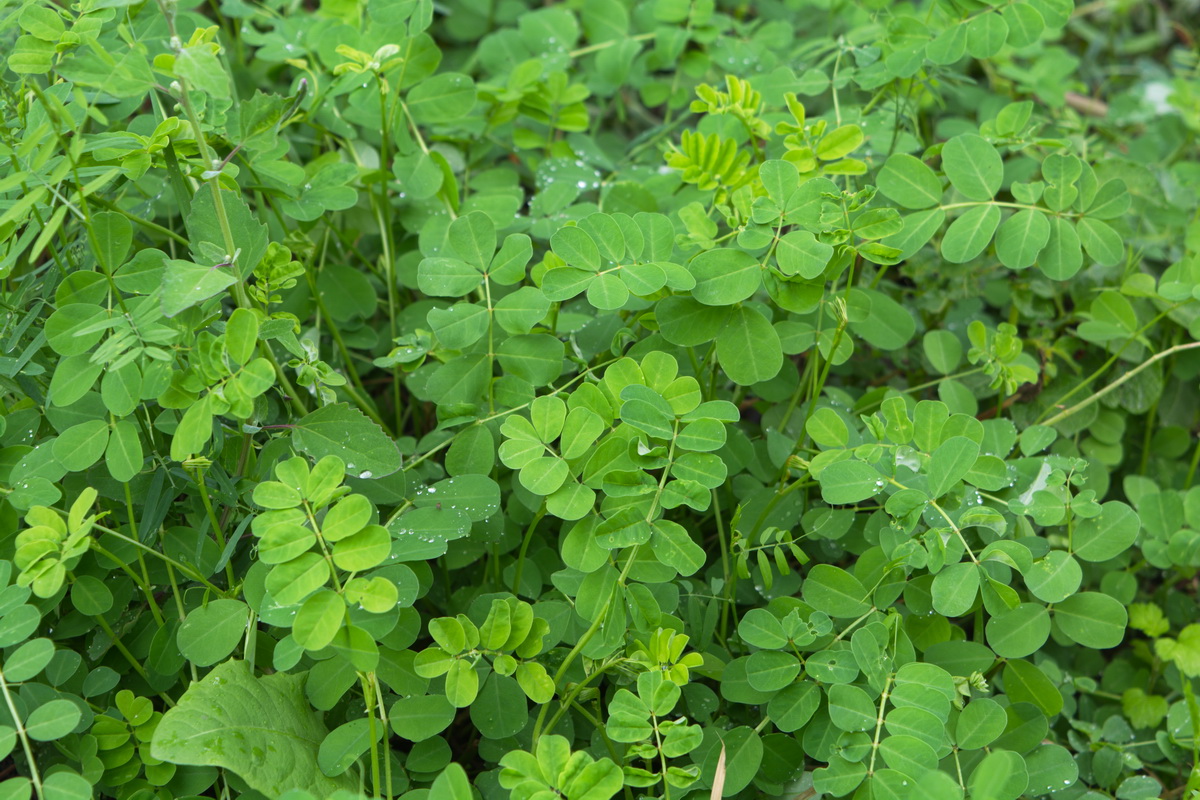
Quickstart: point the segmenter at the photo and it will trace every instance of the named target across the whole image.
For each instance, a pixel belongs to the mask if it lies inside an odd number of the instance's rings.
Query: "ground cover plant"
[[[1195,3],[1046,0],[585,0],[555,4],[512,0],[211,0],[84,0],[69,4],[9,1],[0,14],[0,646],[0,798],[354,798],[576,800],[737,798],[1200,798],[1200,483],[1200,80]]]

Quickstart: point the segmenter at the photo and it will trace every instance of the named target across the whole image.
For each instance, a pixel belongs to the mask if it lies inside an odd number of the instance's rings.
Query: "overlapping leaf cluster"
[[[1200,797],[1200,652],[1196,576],[1200,563],[1200,60],[1187,3],[859,2],[328,0],[303,8],[277,0],[24,2],[0,14],[5,73],[0,103],[0,747],[3,797],[495,799],[910,798],[991,800]]]

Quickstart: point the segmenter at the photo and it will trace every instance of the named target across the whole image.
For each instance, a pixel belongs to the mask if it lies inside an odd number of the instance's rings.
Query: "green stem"
[[[622,760],[620,756],[607,733],[605,726],[596,715],[594,715],[577,702],[572,701],[571,706],[592,725],[604,743],[614,763],[620,764]],[[624,793],[627,800],[633,800],[632,790],[627,784],[624,788]]]
[[[124,563],[120,564],[126,571],[132,577],[142,590],[155,621],[161,627],[165,622],[162,612],[155,599],[153,593],[147,567],[142,551],[137,551],[137,559],[142,573],[140,581]],[[130,486],[127,482],[123,483],[129,526],[134,538],[139,538],[134,511]]]
[[[1130,335],[1114,353],[1094,372],[1058,399],[1059,406],[1054,406],[1043,411],[1036,420],[1036,424],[1051,424],[1042,422],[1054,407],[1059,407],[1068,399],[1086,387],[1111,367],[1128,347],[1135,342],[1140,335],[1175,310],[1190,302],[1192,302],[1188,300],[1176,304],[1161,312]]]
[[[519,596],[521,583],[526,555],[535,530],[547,511],[546,503],[544,500],[539,509],[529,524],[524,535],[515,569],[512,591],[515,596]]]
[[[571,58],[577,58],[595,52],[603,50],[628,41],[645,41],[653,38],[658,34],[651,32],[627,37],[617,40],[612,40],[588,46],[569,52],[568,55]]]
[[[202,471],[198,467],[193,473],[193,479],[199,490],[203,506],[220,548],[223,553],[226,546],[226,540],[222,530],[210,498]],[[232,590],[235,585],[235,578],[231,564],[227,560],[225,570],[228,586]]]
[[[884,688],[879,701],[879,709],[876,726],[873,739],[871,755],[867,773],[869,777],[874,774],[874,768],[878,752],[882,728],[884,721],[887,702],[889,695],[889,691],[893,677],[890,673],[886,678]]]
[[[116,212],[126,217],[130,222],[171,239],[184,246],[190,244],[186,238],[167,228],[151,221],[138,216],[122,208],[116,204],[96,194],[90,200],[105,209]]]
[[[544,729],[547,733],[553,731],[568,708],[575,703],[578,697],[592,680],[599,677],[613,667],[627,660],[622,658],[615,661],[608,663],[584,677],[581,681],[573,685],[571,689],[561,702],[559,708],[546,725]]]
[[[616,591],[615,586],[600,611],[587,629],[566,656],[556,672],[554,677],[555,693],[557,693],[570,666],[599,629],[613,601]],[[549,702],[542,705],[535,723],[531,741],[535,745],[541,733],[544,721],[549,708]],[[632,547],[625,565],[618,578],[617,584],[622,587],[625,579],[628,575],[636,558],[637,547]]]
[[[373,672],[369,674],[371,686],[377,707],[380,721],[384,729],[383,744],[384,776],[387,798],[394,798],[393,781],[390,752],[390,739],[387,733],[390,723],[377,674]]]
[[[380,798],[380,789],[381,785],[379,755],[376,731],[375,704],[369,701],[370,695],[370,683],[367,675],[360,672],[360,681],[362,685],[368,718],[372,783],[373,790],[372,797]]]
[[[1200,438],[1198,438],[1196,447],[1194,450],[1189,466],[1184,483],[1184,489],[1190,489],[1193,484],[1197,469],[1200,464]]]
[[[230,594],[213,584],[195,570],[150,547],[115,530],[93,523],[94,528],[108,535],[116,538],[152,554],[190,578],[204,585],[218,596],[225,597]],[[92,547],[100,552],[108,553],[102,548],[96,547],[96,543],[93,539]],[[111,553],[109,557],[115,558]]]
[[[30,772],[30,779],[38,800],[42,800],[44,796],[41,779],[33,753],[32,746],[14,702],[2,669],[0,669],[0,689],[3,693],[5,701],[11,717],[13,725],[24,750]]]
[[[113,640],[113,645],[125,659],[142,680],[149,681],[150,675],[138,660],[133,655],[113,629],[102,615],[97,614],[92,617],[103,632],[107,634],[108,638]]]
[[[1174,346],[1156,354],[1105,387],[1099,390],[1075,405],[1060,412],[1043,423],[1048,426],[1052,426],[1071,416],[1114,390],[1153,364],[1180,352],[1200,348],[1200,342],[1192,342]]]

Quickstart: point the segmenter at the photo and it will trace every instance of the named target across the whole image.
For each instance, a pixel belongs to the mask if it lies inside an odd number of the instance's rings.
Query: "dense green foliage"
[[[547,5],[516,0],[218,0],[191,8],[168,0],[9,1],[0,7],[0,305],[0,798],[353,798],[552,800],[853,797],[857,799],[1200,798],[1200,482],[1200,60],[1193,40],[1196,3],[1046,0],[585,0]]]

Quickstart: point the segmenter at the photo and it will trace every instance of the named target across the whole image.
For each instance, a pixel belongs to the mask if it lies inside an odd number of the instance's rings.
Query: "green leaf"
[[[178,77],[188,82],[189,88],[198,90],[216,99],[225,99],[230,97],[229,78],[221,62],[214,53],[201,43],[180,49],[174,60],[173,70]]]
[[[1003,179],[1003,163],[999,154],[991,144],[976,134],[964,133],[954,137],[945,143],[942,150],[942,160],[943,168],[953,187],[969,200],[988,201],[996,195]],[[983,14],[970,28],[984,20],[1000,20],[999,16],[994,14]]]
[[[1103,265],[1111,266],[1119,264],[1125,257],[1125,244],[1118,233],[1106,223],[1094,218],[1085,217],[1078,220],[1076,230],[1082,245],[1087,254],[1097,262]]]
[[[308,650],[315,651],[328,646],[334,639],[346,619],[346,603],[340,595],[328,589],[322,589],[307,599],[297,613],[292,626],[292,634],[297,643]]]
[[[975,463],[979,455],[979,444],[965,437],[955,436],[946,440],[933,452],[927,466],[927,472],[929,480],[929,495],[935,499],[946,493],[968,473]]]
[[[735,796],[748,786],[758,772],[763,760],[764,749],[763,742],[758,733],[748,726],[741,726],[721,733],[719,737],[724,746],[725,779],[722,797]],[[702,774],[710,783],[717,767],[717,762],[722,751],[720,745],[709,749],[702,765]]]
[[[1082,571],[1077,561],[1064,551],[1052,551],[1024,572],[1025,583],[1034,596],[1046,603],[1060,603],[1075,593],[1082,582]]]
[[[1041,14],[1029,3],[1016,3],[1006,7],[1002,11],[1002,16],[1008,27],[1008,41],[1013,46],[1019,48],[1028,46],[1036,42],[1045,28],[1045,22]]]
[[[39,39],[31,35],[22,35],[16,41],[12,51],[8,57],[7,62],[8,68],[18,75],[41,74],[49,72],[54,64],[55,48],[50,42]]]
[[[1023,660],[1009,660],[1003,673],[1005,689],[1011,701],[1032,703],[1048,716],[1054,716],[1063,709],[1063,698],[1057,686],[1035,665]]]
[[[528,713],[526,697],[517,681],[513,678],[492,672],[484,683],[475,699],[471,702],[470,717],[477,730],[484,736],[493,739],[500,739],[517,734],[523,729],[528,721]]]
[[[341,569],[352,572],[361,572],[379,565],[388,557],[391,547],[391,539],[386,528],[379,525],[368,525],[356,533],[336,543],[331,550],[334,564]]]
[[[936,371],[944,375],[952,374],[961,362],[963,351],[962,344],[958,337],[950,331],[940,330],[933,330],[926,333],[922,340],[923,350]]]
[[[535,287],[523,286],[499,300],[494,307],[494,317],[497,323],[502,329],[511,334],[528,334],[534,326],[546,317],[551,305],[544,293]]]
[[[439,297],[461,297],[470,293],[483,282],[483,276],[478,270],[465,262],[456,259],[441,257],[424,258],[418,266],[417,284],[421,291],[427,295]]]
[[[24,725],[26,734],[35,741],[52,741],[63,737],[72,732],[79,723],[82,715],[78,706],[66,699],[54,699],[35,708],[28,716]]]
[[[469,76],[460,73],[448,72],[442,73],[422,81],[409,91],[406,99],[409,112],[416,122],[426,124],[441,124],[461,119],[470,113],[476,102],[476,91],[475,84]]]
[[[1141,687],[1133,687],[1125,690],[1122,696],[1122,710],[1133,726],[1142,729],[1153,728],[1159,725],[1168,713],[1168,704],[1165,698],[1155,695],[1148,695]]]
[[[77,576],[71,588],[71,601],[79,612],[88,616],[95,616],[107,613],[112,608],[114,601],[112,593],[102,580],[94,577],[85,575]]]
[[[311,594],[324,586],[331,578],[331,568],[319,554],[307,552],[292,560],[274,567],[268,575],[266,581],[266,587],[280,605],[286,606],[298,604]]]
[[[1054,280],[1064,281],[1074,276],[1082,266],[1082,253],[1079,236],[1070,221],[1060,217],[1055,217],[1050,220],[1051,226],[1050,233],[1046,246],[1037,261],[1039,267],[1046,276]]]
[[[859,461],[847,460],[827,465],[817,477],[821,488],[822,498],[831,505],[850,505],[873,497],[882,490],[884,483],[882,477],[878,471],[869,465]]]
[[[965,263],[978,257],[986,248],[997,228],[1001,215],[996,205],[986,204],[971,209],[953,221],[947,230],[942,241],[942,256],[952,263]]]
[[[780,620],[764,608],[755,608],[748,611],[743,617],[738,626],[738,633],[744,642],[755,647],[771,649],[777,649],[785,647],[787,643],[787,637]]]
[[[574,226],[566,226],[555,231],[550,240],[553,251],[569,265],[593,272],[599,271],[601,264],[600,252],[593,238],[581,228]]]
[[[321,743],[318,752],[318,765],[322,773],[330,778],[339,776],[346,772],[373,744],[371,735],[372,721],[367,719],[355,719],[341,725],[329,733]],[[375,741],[382,737],[382,731],[375,725]]]
[[[697,544],[683,526],[668,520],[656,520],[652,526],[652,543],[657,558],[663,563],[673,568],[682,575],[687,576],[693,575],[703,567],[707,559],[704,549]]]
[[[327,732],[316,713],[311,710],[303,692],[306,674],[274,674],[255,679],[245,661],[229,661],[215,667],[201,682],[191,684],[175,706],[166,712],[154,732],[150,751],[155,758],[177,764],[220,767],[231,770],[255,790],[272,797],[296,788],[328,795],[339,790],[355,791],[357,783],[344,778],[328,778],[318,768],[318,752]]]
[[[52,348],[62,356],[77,356],[88,352],[100,339],[104,333],[103,328],[97,329],[100,322],[110,316],[104,309],[88,303],[74,303],[59,308],[46,320],[44,332]]]
[[[470,706],[478,696],[479,688],[479,676],[471,664],[465,660],[457,659],[452,662],[449,670],[446,674],[445,692],[448,700],[457,708],[464,708]]]
[[[368,317],[374,312],[377,302],[377,291],[363,272],[344,264],[327,264],[318,274],[316,290],[321,297],[331,319],[336,322],[345,322],[350,320]]]
[[[824,407],[816,410],[808,419],[805,426],[806,431],[816,444],[824,448],[843,447],[849,442],[849,431],[843,418],[830,408]]]
[[[18,682],[28,681],[37,676],[50,663],[56,651],[54,644],[51,640],[44,638],[38,638],[26,642],[15,649],[4,662],[4,675],[7,680]]]
[[[801,729],[812,717],[820,706],[821,692],[816,683],[805,681],[793,685],[782,690],[772,697],[768,705],[768,714],[774,724],[781,730],[789,732]]]
[[[966,49],[971,56],[977,59],[989,59],[996,55],[1003,47],[1008,37],[1008,26],[1001,14],[997,13],[984,13],[974,17],[971,21],[966,23]]]
[[[616,275],[610,273],[599,275],[588,284],[587,293],[587,299],[592,306],[601,310],[612,311],[623,307],[628,301],[630,294],[629,290],[625,283]]]
[[[792,231],[779,240],[776,251],[776,257],[781,271],[784,275],[795,276],[810,280],[820,277],[823,273],[834,253],[833,247],[818,240],[810,231]]]
[[[444,800],[472,800],[473,794],[465,770],[457,763],[451,763],[438,777],[433,783],[430,789],[430,797],[446,798]]]
[[[46,42],[57,43],[65,30],[65,26],[58,12],[54,9],[35,5],[25,7],[21,12],[18,21],[21,28],[28,33]]]
[[[1124,605],[1113,597],[1097,592],[1083,592],[1069,597],[1054,607],[1054,619],[1059,628],[1073,641],[1085,647],[1099,649],[1115,647],[1123,640],[1128,616]]]
[[[910,310],[883,293],[872,289],[852,289],[850,295],[850,302],[859,312],[857,316],[851,316],[850,329],[874,347],[888,351],[897,350],[905,346],[915,334],[916,322]]]
[[[993,750],[980,761],[970,775],[967,782],[972,800],[1015,800],[1023,794],[1029,783],[1028,771],[1022,756],[1010,750]]]
[[[1039,210],[1031,209],[1023,209],[1009,217],[1000,227],[996,235],[996,253],[1002,264],[1011,269],[1024,269],[1034,264],[1038,255],[1048,242],[1050,236],[1051,226],[1047,216]]]
[[[141,373],[136,363],[132,362],[123,366],[105,370],[101,383],[101,395],[102,401],[109,412],[118,417],[124,417],[132,414],[139,405],[144,384]]]
[[[979,593],[980,581],[980,569],[975,564],[963,562],[945,567],[935,576],[931,588],[933,607],[938,613],[948,617],[959,617],[969,612],[974,605]]]
[[[687,423],[679,433],[675,440],[677,445],[680,449],[701,452],[711,452],[720,449],[726,442],[727,435],[724,424],[714,419],[704,418]]]
[[[733,309],[725,326],[718,335],[716,341],[717,358],[727,376],[735,383],[744,386],[769,380],[778,374],[783,365],[783,349],[778,333],[766,318],[754,308],[745,306]]]
[[[177,642],[182,655],[197,666],[206,667],[218,663],[230,655],[245,635],[250,609],[240,601],[225,599],[217,599],[190,612],[178,629]]]
[[[413,742],[423,741],[436,735],[447,728],[454,719],[455,709],[443,695],[404,697],[393,705],[388,715],[393,730],[398,736]]]
[[[781,651],[764,650],[752,654],[747,661],[746,668],[748,681],[755,690],[774,692],[789,686],[800,672],[801,664],[793,654]]]
[[[67,769],[63,769],[47,776],[43,783],[43,797],[47,800],[89,800],[93,795],[93,787],[87,779]]]
[[[184,461],[193,455],[201,453],[212,436],[212,413],[210,403],[204,398],[190,406],[184,414],[171,440],[171,459],[177,461]]]
[[[926,57],[933,63],[940,65],[950,65],[960,60],[966,52],[967,36],[967,26],[963,24],[952,24],[937,35],[926,46]]]
[[[810,571],[804,580],[802,587],[804,600],[814,608],[833,617],[844,618],[853,618],[865,613],[870,607],[867,601],[868,591],[859,580],[844,570],[828,564],[817,564]]]
[[[216,295],[238,281],[230,266],[205,266],[182,260],[169,260],[163,278],[161,293],[161,301],[163,314],[168,317],[174,317]]]
[[[841,126],[830,131],[823,136],[816,149],[816,154],[819,159],[826,161],[830,161],[842,158],[848,155],[858,148],[864,140],[863,130],[857,125],[851,124]]]
[[[966,750],[975,750],[989,745],[1004,732],[1007,722],[1007,717],[1002,707],[995,701],[986,697],[979,697],[971,700],[960,714],[955,729],[955,740],[959,748]]]
[[[880,190],[887,197],[905,208],[914,209],[923,209],[938,204],[942,195],[942,184],[932,169],[922,161],[910,155],[897,153],[888,158],[876,179]]]
[[[881,244],[896,248],[901,252],[895,257],[899,260],[907,260],[921,250],[941,228],[947,213],[940,207],[930,209],[905,215],[902,219],[903,226],[901,231],[882,240]]]
[[[235,279],[248,277],[263,258],[268,248],[267,228],[255,216],[240,193],[222,189],[220,195],[225,212],[225,219],[234,243],[235,253],[227,253],[224,228],[217,214],[214,194],[209,186],[201,186],[192,197],[190,212],[185,220],[194,262],[207,264],[230,260],[224,256],[236,256],[236,267],[213,268],[214,272],[230,275]],[[205,253],[208,248],[221,256],[214,261],[206,258]],[[166,308],[165,285],[164,287],[164,312]]]
[[[488,215],[480,211],[472,211],[451,222],[447,235],[448,241],[460,258],[482,272],[488,268],[496,248],[496,233],[494,224]]]
[[[1099,515],[1078,521],[1072,538],[1073,552],[1080,559],[1091,562],[1103,562],[1120,555],[1134,543],[1140,530],[1140,521],[1136,513],[1126,504],[1119,501],[1111,501],[1103,504]]]
[[[34,606],[26,604],[22,604],[15,607],[7,606],[4,616],[0,618],[0,647],[8,647],[21,643],[35,631],[41,621],[41,616]]]
[[[68,429],[54,441],[52,448],[55,457],[63,467],[70,471],[75,472],[86,470],[103,456],[109,441],[110,430],[107,422],[103,420],[91,420],[74,426]]]
[[[132,244],[132,225],[124,215],[114,212],[105,211],[94,214],[92,218],[90,243],[98,261],[110,272],[114,272],[124,263]]]
[[[96,379],[104,370],[104,364],[91,364],[90,354],[81,354],[60,359],[51,378],[49,390],[49,399],[51,404],[61,407],[71,406],[87,394],[92,388]]]
[[[498,359],[505,371],[511,375],[521,378],[536,387],[545,386],[562,374],[564,350],[563,343],[555,337],[547,334],[529,334],[507,338],[499,347]]]
[[[725,248],[704,251],[690,262],[689,268],[696,281],[692,296],[701,303],[711,306],[728,306],[750,298],[760,288],[762,267],[756,259],[744,251]]]
[[[986,640],[996,655],[1006,658],[1024,658],[1039,649],[1049,637],[1050,629],[1050,617],[1045,607],[1034,603],[1024,603],[1006,612],[991,618],[986,625]]]
[[[443,506],[442,508],[430,507],[413,510],[391,522],[389,527],[394,539],[392,559],[398,561],[414,561],[434,558],[446,553],[450,542],[466,536],[470,530],[471,524],[470,518],[460,510]]]
[[[829,687],[829,716],[834,725],[844,731],[853,732],[863,732],[874,729],[878,712],[875,704],[862,688],[844,684],[837,684]]]
[[[364,479],[383,477],[397,471],[401,465],[401,458],[394,442],[373,422],[360,411],[344,403],[325,406],[305,416],[296,422],[291,435],[295,447],[316,460],[332,455],[342,460],[349,475]]]

